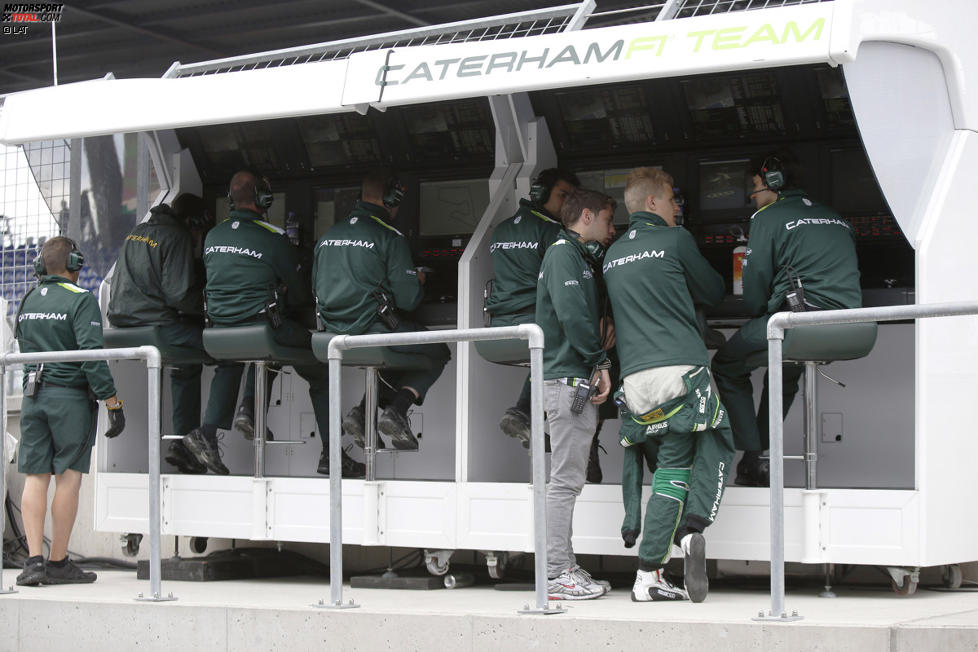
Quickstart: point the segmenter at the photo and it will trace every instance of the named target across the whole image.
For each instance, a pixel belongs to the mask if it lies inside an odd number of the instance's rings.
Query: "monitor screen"
[[[700,211],[748,208],[751,204],[748,196],[752,189],[751,177],[748,171],[749,159],[734,159],[721,161],[706,161],[700,163],[698,209]]]
[[[557,97],[567,134],[568,148],[572,150],[588,150],[610,148],[640,149],[655,144],[654,130],[651,118],[651,109],[642,88],[636,84],[608,88],[590,89],[560,93]]]
[[[378,138],[369,117],[355,113],[300,117],[296,120],[310,163],[313,167],[325,167],[358,163],[371,163],[381,159],[381,150]]]
[[[348,187],[328,188],[315,188],[316,211],[314,229],[314,236],[317,243],[327,229],[350,213],[359,197],[361,190],[359,186],[352,186]]]
[[[690,116],[691,125],[697,138],[735,137],[742,138],[746,135],[780,134],[785,132],[783,112],[777,81],[773,73],[758,72],[734,76],[720,76],[698,77],[681,82]]]
[[[484,179],[467,180],[430,182],[421,182],[420,187],[420,232],[422,236],[466,234],[472,234],[489,203],[489,194],[488,181]]]
[[[628,176],[633,168],[623,168],[621,169],[611,169],[582,172],[577,173],[582,187],[603,192],[615,199],[618,203],[614,216],[613,223],[618,224],[628,223],[628,212],[624,200],[624,192]],[[662,166],[651,166],[660,169]]]
[[[493,122],[487,98],[477,98],[405,107],[401,109],[410,146],[417,160],[428,162],[435,161],[442,165],[448,161],[455,161],[491,163],[494,152],[495,135]]]

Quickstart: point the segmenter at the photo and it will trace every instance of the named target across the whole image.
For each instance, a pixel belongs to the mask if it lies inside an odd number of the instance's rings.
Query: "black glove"
[[[106,438],[114,438],[123,432],[126,422],[123,410],[123,404],[120,399],[115,408],[107,408],[109,424],[108,428],[104,434]]]
[[[623,539],[625,548],[630,548],[634,547],[636,543],[637,537],[639,533],[637,530],[623,530],[621,534]]]

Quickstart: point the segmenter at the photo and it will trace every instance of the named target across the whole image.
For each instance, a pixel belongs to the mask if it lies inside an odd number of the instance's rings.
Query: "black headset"
[[[69,241],[72,247],[66,258],[65,268],[69,272],[77,272],[84,266],[85,260],[83,253],[79,250],[75,241],[69,238],[64,238]],[[33,263],[35,274],[38,278],[47,275],[47,270],[41,253],[39,252]]]
[[[388,208],[393,208],[399,206],[405,196],[407,188],[404,184],[402,184],[396,176],[391,176],[385,184],[382,199],[384,206]]]
[[[557,168],[550,168],[542,171],[532,180],[529,195],[529,199],[534,206],[542,208],[550,199],[550,195],[554,186],[558,180]]]
[[[785,177],[784,166],[781,160],[776,156],[768,156],[762,164],[760,172],[763,180],[768,189],[773,192],[779,192],[785,187]]]
[[[259,173],[251,171],[255,178],[254,193],[254,201],[255,205],[265,210],[269,209],[272,205],[274,200],[274,196],[265,177]],[[230,210],[235,210],[234,202],[231,195],[231,190],[229,186],[227,197]]]

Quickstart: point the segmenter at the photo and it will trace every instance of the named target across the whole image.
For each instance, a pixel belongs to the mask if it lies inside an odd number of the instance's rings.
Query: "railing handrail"
[[[348,349],[398,345],[520,339],[527,340],[530,354],[531,398],[531,445],[534,529],[536,609],[527,611],[554,613],[548,609],[547,582],[546,505],[545,449],[543,426],[543,358],[544,334],[539,326],[533,323],[514,326],[357,335],[337,335],[330,340],[327,351],[329,371],[330,535],[330,607],[342,607],[342,553],[341,392],[340,378],[343,352]]]
[[[786,619],[784,602],[785,592],[784,567],[784,522],[783,447],[782,346],[785,330],[802,326],[814,326],[970,315],[978,314],[978,301],[922,304],[805,312],[778,312],[771,316],[767,325],[768,355],[768,385],[770,449],[770,497],[771,543],[770,559],[771,569],[771,610],[768,617],[774,619]]]
[[[8,411],[5,398],[5,385],[3,378],[10,365],[57,362],[81,362],[105,360],[146,360],[148,383],[147,391],[148,449],[149,479],[150,595],[146,600],[154,601],[173,598],[172,594],[167,598],[162,598],[161,579],[161,546],[160,455],[160,376],[162,357],[156,346],[140,346],[127,348],[77,350],[25,353],[0,353],[0,408],[2,415],[0,422],[0,488],[4,487],[4,476],[6,464],[2,462],[4,453],[4,438],[2,434],[6,429]],[[3,535],[4,519],[0,517],[0,539]],[[0,574],[0,594],[4,593]],[[141,593],[137,599],[144,599]]]

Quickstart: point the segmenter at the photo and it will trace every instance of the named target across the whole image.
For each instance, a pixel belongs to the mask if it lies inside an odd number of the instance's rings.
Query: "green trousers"
[[[622,408],[622,424],[618,439],[626,447],[622,487],[625,510],[622,532],[639,530],[643,462],[653,469],[652,494],[646,507],[642,540],[639,549],[639,565],[642,570],[654,570],[663,566],[669,559],[672,544],[688,532],[702,532],[717,516],[724,489],[726,475],[734,454],[733,437],[725,409],[710,387],[708,374],[704,370],[687,381],[687,395],[660,406],[662,417],[643,424],[637,423],[626,409]]]
[[[766,330],[770,314],[747,321],[716,353],[711,364],[717,387],[723,402],[728,408],[737,450],[752,451],[766,450],[769,446],[768,377],[765,372],[763,390],[758,410],[754,411],[754,397],[750,374],[757,366],[747,365],[747,359],[760,352],[766,351],[768,346]],[[783,415],[786,416],[798,390],[799,379],[804,369],[803,365],[785,364],[783,368],[783,384],[782,389]]]

